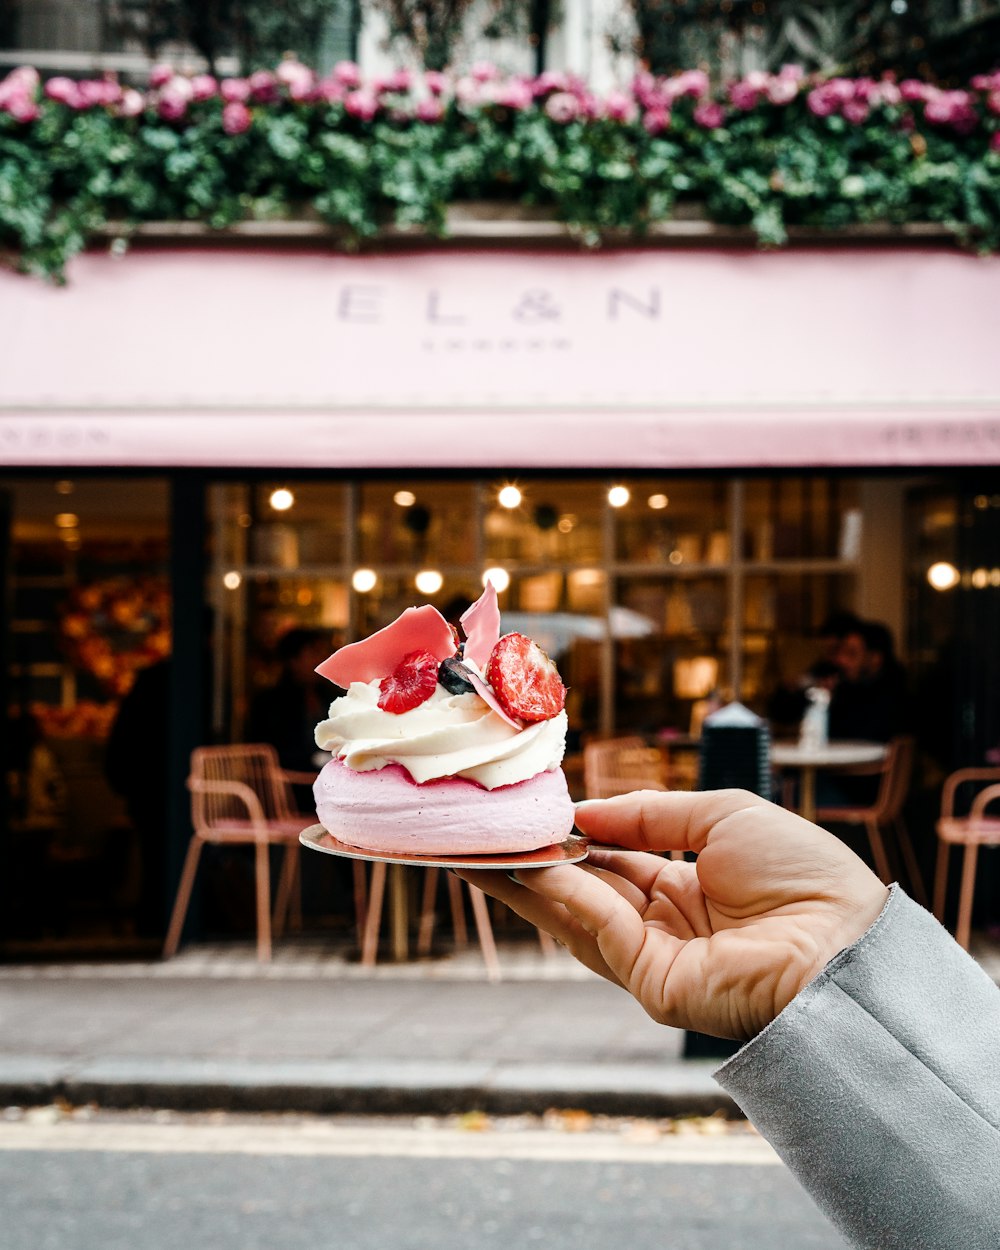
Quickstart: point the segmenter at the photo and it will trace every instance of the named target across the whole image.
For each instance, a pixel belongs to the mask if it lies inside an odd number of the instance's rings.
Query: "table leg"
[[[407,880],[404,865],[391,864],[390,871],[391,944],[394,961],[405,962],[408,957],[408,913]]]
[[[804,765],[801,770],[800,781],[799,814],[808,821],[815,823],[816,817],[816,799],[815,794],[816,772],[814,767]]]

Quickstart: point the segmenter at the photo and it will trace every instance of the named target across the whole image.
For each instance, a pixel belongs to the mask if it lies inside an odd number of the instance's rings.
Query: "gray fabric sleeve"
[[[836,956],[772,1023],[715,1073],[717,1081],[729,1092],[830,1219],[855,1246],[881,1250],[996,1250],[1000,1247],[1000,990],[928,913],[894,886],[883,913],[860,940]]]

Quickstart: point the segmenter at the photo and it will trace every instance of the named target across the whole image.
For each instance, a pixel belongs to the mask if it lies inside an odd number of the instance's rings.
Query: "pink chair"
[[[1000,768],[967,768],[948,775],[942,793],[941,814],[936,826],[938,849],[935,875],[933,913],[944,924],[949,852],[953,845],[964,845],[961,886],[955,934],[956,942],[968,950],[971,928],[971,917],[979,846],[983,845],[1000,846],[1000,817],[986,817],[986,807],[1000,798]],[[992,782],[976,794],[968,816],[958,817],[954,813],[956,795],[960,785],[977,782]]]
[[[663,790],[668,789],[666,761],[658,749],[647,746],[640,736],[624,736],[618,738],[587,743],[584,748],[584,782],[586,798],[606,798],[640,789]]]
[[[283,772],[274,748],[267,744],[199,747],[193,752],[187,785],[192,795],[191,812],[194,831],[189,845],[163,951],[164,958],[171,958],[178,948],[202,850],[206,843],[255,846],[255,869],[258,960],[270,960],[272,934],[280,936],[291,907],[299,914],[299,832],[316,819],[294,811],[291,788],[292,783],[312,783],[315,775]],[[285,849],[272,917],[269,851],[275,845]],[[356,899],[359,879],[355,874]]]

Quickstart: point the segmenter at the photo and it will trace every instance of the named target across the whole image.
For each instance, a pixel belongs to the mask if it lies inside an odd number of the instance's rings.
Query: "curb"
[[[113,1109],[155,1108],[167,1110],[374,1115],[458,1114],[475,1109],[491,1115],[541,1114],[553,1108],[583,1110],[593,1114],[655,1118],[722,1114],[728,1118],[742,1118],[739,1108],[709,1075],[718,1064],[695,1061],[682,1066],[554,1066],[466,1063],[375,1064],[339,1062],[260,1063],[181,1060],[101,1060],[82,1064],[11,1057],[0,1061],[0,1101],[3,1105],[94,1104]]]

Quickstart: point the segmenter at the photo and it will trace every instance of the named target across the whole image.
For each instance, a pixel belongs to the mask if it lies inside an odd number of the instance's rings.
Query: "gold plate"
[[[316,824],[302,831],[299,836],[301,844],[317,851],[358,860],[439,868],[490,869],[538,868],[578,862],[586,858],[588,851],[588,839],[572,834],[563,842],[529,851],[487,855],[432,855],[381,853],[376,849],[366,850],[343,842],[331,834],[321,825]]]

